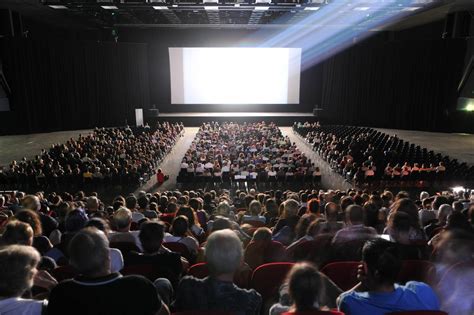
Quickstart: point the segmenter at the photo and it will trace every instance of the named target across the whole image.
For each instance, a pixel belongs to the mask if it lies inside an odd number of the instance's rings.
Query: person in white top
[[[0,279],[0,314],[5,315],[15,315],[19,314],[26,315],[41,315],[43,308],[47,305],[47,300],[40,300],[24,299],[20,297],[35,285],[49,290],[57,285],[57,281],[45,271],[39,271],[36,269],[40,259],[39,253],[32,246],[18,245],[10,245],[0,249]]]

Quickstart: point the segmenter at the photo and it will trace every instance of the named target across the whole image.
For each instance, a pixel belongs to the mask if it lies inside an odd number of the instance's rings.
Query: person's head
[[[284,218],[288,218],[294,216],[296,216],[298,213],[299,207],[299,203],[295,200],[291,199],[287,199],[283,204],[283,216]]]
[[[349,206],[354,204],[354,201],[352,197],[348,196],[344,197],[343,197],[340,202],[340,205],[342,212],[346,212],[345,211]]]
[[[69,243],[69,263],[82,275],[91,277],[107,275],[110,273],[109,242],[105,234],[101,231],[94,227],[87,227],[76,233]]]
[[[319,304],[324,288],[322,277],[315,266],[306,262],[295,264],[287,275],[287,281],[290,296],[294,303],[295,312],[300,312],[314,310]]]
[[[183,215],[176,217],[173,221],[171,229],[174,236],[182,237],[186,236],[188,229],[189,225],[187,217]]]
[[[311,222],[306,231],[306,235],[313,237],[316,237],[322,234],[327,233],[329,232],[329,228],[327,224],[327,221],[321,218],[317,218],[317,219]]]
[[[100,208],[99,207],[100,203],[98,198],[94,196],[92,196],[87,198],[87,208],[89,212],[96,211]]]
[[[272,239],[272,233],[270,229],[266,227],[259,227],[254,233],[252,239],[252,241],[271,241]]]
[[[198,221],[195,216],[195,213],[191,207],[187,206],[183,206],[179,208],[180,209],[176,212],[176,216],[184,215],[185,216],[188,218],[188,222],[189,228],[198,223]]]
[[[145,195],[141,195],[137,200],[139,208],[142,209],[146,209],[148,208],[149,200],[147,196]]]
[[[312,214],[319,215],[320,213],[319,200],[315,198],[314,198],[310,200],[307,205],[307,211]]]
[[[354,205],[352,205],[348,206],[345,211],[346,223],[350,224],[351,225],[359,225],[364,223],[364,210],[361,206],[352,204]]]
[[[265,201],[265,208],[266,212],[273,216],[279,215],[278,214],[278,205],[275,199],[274,198],[270,198]]]
[[[261,210],[262,207],[260,202],[256,200],[252,200],[249,205],[249,213],[253,216],[258,216],[260,214]]]
[[[420,224],[419,220],[418,209],[416,205],[411,199],[405,198],[401,198],[394,202],[391,207],[391,211],[392,213],[399,212],[404,212],[409,215],[410,219],[410,223],[413,228],[419,228]]]
[[[395,282],[402,265],[402,263],[398,249],[395,243],[390,242],[380,238],[377,238],[372,240],[368,240],[365,244],[362,251],[362,259],[365,273],[367,277],[367,282],[370,287],[369,289],[382,285],[393,285]]]
[[[228,217],[230,213],[231,209],[228,203],[226,202],[220,202],[215,211],[216,216],[217,215],[220,216]]]
[[[34,235],[33,230],[29,224],[19,221],[15,220],[10,222],[6,225],[3,233],[1,239],[3,245],[23,245],[32,246],[33,242],[33,237]]]
[[[149,253],[155,253],[161,248],[164,236],[165,230],[165,226],[161,222],[153,221],[146,221],[141,224],[139,236],[144,252]]]
[[[227,229],[231,229],[232,228],[232,224],[230,220],[228,218],[219,216],[218,218],[217,216],[212,225],[212,232],[215,232],[221,230]]]
[[[445,224],[447,221],[448,216],[452,213],[453,213],[453,209],[450,205],[446,204],[444,204],[440,206],[437,214],[438,220],[441,224]]]
[[[88,220],[86,215],[83,210],[79,209],[74,209],[67,214],[65,222],[65,226],[66,232],[74,233],[82,229],[86,224]]]
[[[38,197],[34,195],[26,195],[21,201],[21,205],[24,209],[28,209],[34,211],[38,211],[41,209],[41,205],[40,201]]]
[[[423,201],[425,199],[430,197],[429,193],[425,191],[422,191],[420,194],[420,200]]]
[[[113,220],[115,226],[118,231],[129,231],[132,220],[132,214],[130,210],[124,207],[121,207],[114,213]]]
[[[131,195],[126,198],[125,203],[126,208],[127,208],[132,211],[136,209],[137,205],[137,198],[133,195]]]
[[[243,249],[241,241],[233,231],[228,229],[217,231],[211,234],[208,239],[205,248],[205,258],[211,275],[216,276],[234,274],[241,264],[243,257]]]
[[[404,212],[397,212],[391,215],[387,225],[388,225],[389,230],[392,237],[396,242],[404,244],[410,242],[409,237],[409,233],[411,225],[411,220],[408,214]]]
[[[33,247],[22,245],[11,245],[0,248],[0,270],[3,270],[0,273],[0,296],[5,298],[16,297],[20,297],[33,286],[33,279],[37,271],[36,268],[40,260],[40,255]]]
[[[105,220],[101,218],[95,217],[91,219],[86,223],[85,227],[94,227],[100,230],[106,234],[107,235],[109,234],[110,230],[109,224],[108,224],[106,220]]]
[[[452,204],[453,212],[462,212],[464,208],[464,206],[462,202],[460,201],[454,201]]]
[[[313,214],[308,214],[310,215],[305,215],[300,218],[295,228],[296,236],[297,240],[298,239],[304,236],[306,233],[309,226],[313,221],[317,219],[317,216]]]
[[[35,236],[40,236],[42,233],[42,227],[41,223],[40,218],[37,212],[30,210],[22,210],[18,212],[17,212],[15,216],[16,219],[25,223],[29,224],[32,228]]]
[[[333,222],[337,221],[339,208],[337,204],[333,202],[329,202],[327,203],[326,203],[324,211],[325,211],[326,216],[327,220]]]

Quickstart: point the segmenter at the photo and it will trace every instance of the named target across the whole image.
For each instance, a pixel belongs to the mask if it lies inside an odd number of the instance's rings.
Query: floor
[[[18,160],[24,157],[32,158],[40,153],[42,149],[49,148],[52,144],[63,143],[72,138],[76,138],[81,134],[86,134],[93,131],[91,130],[75,130],[73,131],[67,131],[21,135],[0,136],[0,166],[7,166],[14,160]]]
[[[384,129],[376,128],[376,130],[392,135],[396,134],[400,138],[411,143],[427,148],[428,150],[432,150],[436,153],[440,153],[456,159],[461,162],[465,162],[471,165],[474,165],[474,134],[437,133],[433,132],[428,132],[408,130]]]

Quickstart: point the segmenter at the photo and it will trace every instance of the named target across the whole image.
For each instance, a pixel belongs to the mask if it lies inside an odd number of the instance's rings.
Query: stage
[[[204,122],[217,121],[221,122],[225,121],[242,122],[255,122],[260,121],[273,122],[280,126],[292,126],[295,121],[315,121],[318,119],[310,112],[168,112],[166,113],[160,113],[158,116],[146,118],[146,121],[153,125],[157,121],[167,121],[174,122],[178,121],[183,122],[186,127],[198,127]]]

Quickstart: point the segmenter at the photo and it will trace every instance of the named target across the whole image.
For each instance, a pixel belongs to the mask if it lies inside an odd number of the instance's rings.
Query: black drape
[[[58,130],[70,130],[100,126],[124,125],[126,120],[132,124],[134,120],[134,108],[148,108],[149,102],[147,44],[80,41],[45,41],[21,39],[9,39],[1,41],[1,51],[5,74],[13,91],[11,99],[13,114],[17,120],[15,124],[9,124],[9,121],[2,123],[2,133],[49,131]]]
[[[350,48],[327,60],[318,66],[323,71],[317,86],[322,90],[322,102],[327,119],[334,123],[421,130],[449,130],[449,123],[446,119],[447,111],[453,110],[457,97],[456,90],[463,67],[465,48],[464,41],[449,40],[417,41],[390,41],[381,42],[374,39]]]

